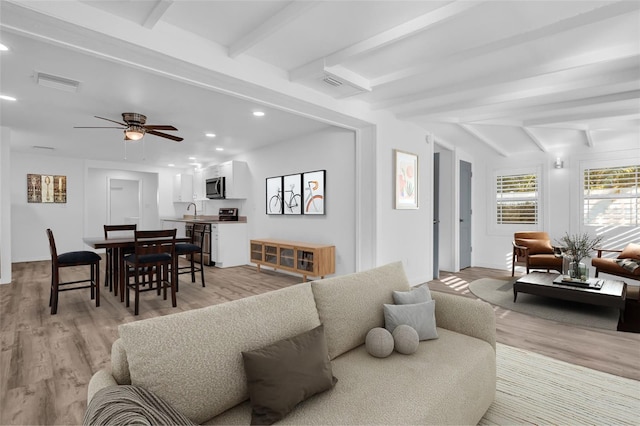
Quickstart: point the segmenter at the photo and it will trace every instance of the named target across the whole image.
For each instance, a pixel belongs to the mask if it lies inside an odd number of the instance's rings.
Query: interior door
[[[459,204],[460,208],[459,245],[459,268],[463,269],[471,266],[471,253],[472,249],[471,242],[471,216],[472,212],[471,205],[471,182],[472,176],[471,163],[460,161],[460,197]]]
[[[138,180],[119,179],[109,179],[109,213],[108,224],[135,224],[140,226],[140,192],[139,190],[140,184]]]
[[[433,279],[439,279],[439,224],[440,222],[439,217],[440,205],[439,207],[440,165],[440,153],[434,153],[434,159],[433,163],[434,171],[433,205],[434,210],[433,213]]]

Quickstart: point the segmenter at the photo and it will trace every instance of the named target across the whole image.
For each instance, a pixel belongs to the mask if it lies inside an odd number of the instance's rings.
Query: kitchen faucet
[[[190,202],[187,208],[187,211],[189,211],[192,204],[194,207],[194,219],[197,219],[197,207],[195,203],[191,202],[191,204]]]

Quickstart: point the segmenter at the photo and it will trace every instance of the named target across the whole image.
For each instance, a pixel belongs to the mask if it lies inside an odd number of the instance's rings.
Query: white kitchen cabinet
[[[205,169],[196,169],[193,176],[193,190],[194,196],[196,200],[202,200],[206,198],[206,187],[205,182],[206,178],[204,177]]]
[[[246,223],[218,223],[211,225],[211,260],[215,262],[215,266],[222,268],[244,265],[248,264],[248,232]]]
[[[189,174],[182,173],[174,176],[173,198],[174,202],[192,202],[194,198],[193,183],[193,175]]]
[[[225,177],[225,198],[230,199],[247,199],[249,188],[249,177],[248,166],[246,162],[232,160],[219,165],[221,176]]]

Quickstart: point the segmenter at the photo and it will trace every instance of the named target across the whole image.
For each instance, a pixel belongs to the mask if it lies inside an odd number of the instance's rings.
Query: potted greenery
[[[570,262],[569,267],[568,274],[571,279],[583,281],[587,281],[588,277],[588,268],[581,260],[587,257],[590,257],[590,253],[600,244],[603,239],[603,236],[599,236],[591,237],[588,233],[568,235],[568,233],[559,240],[564,246],[564,256],[568,257]]]

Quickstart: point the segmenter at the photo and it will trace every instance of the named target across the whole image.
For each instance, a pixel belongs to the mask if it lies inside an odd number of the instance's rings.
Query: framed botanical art
[[[282,214],[283,212],[282,194],[283,184],[283,176],[278,176],[276,177],[271,177],[266,179],[266,214]]]
[[[320,171],[315,171],[303,173],[302,177],[303,197],[303,214],[308,215],[321,215],[325,214],[325,186],[326,170],[318,170]]]
[[[283,176],[283,197],[282,201],[284,214],[302,214],[302,203],[301,194],[302,190],[301,185],[301,174],[295,174],[291,175]]]
[[[395,209],[418,209],[418,155],[398,150],[394,150],[394,175],[395,197]]]

